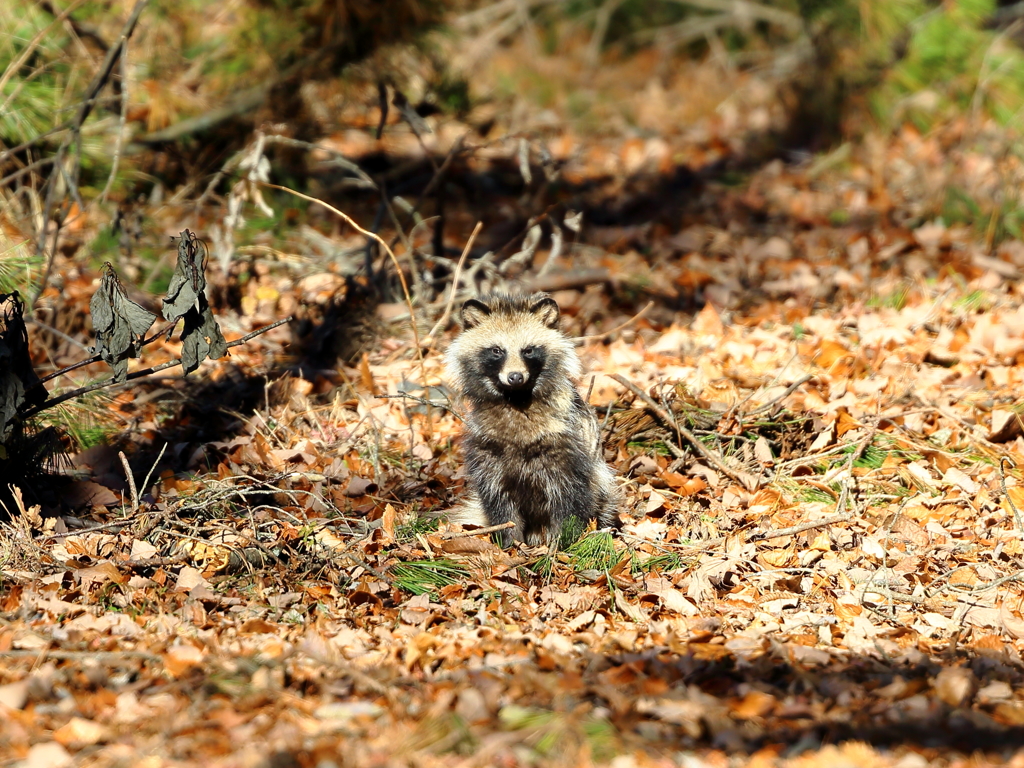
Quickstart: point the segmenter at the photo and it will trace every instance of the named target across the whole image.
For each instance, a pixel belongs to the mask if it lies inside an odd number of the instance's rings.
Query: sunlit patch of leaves
[[[401,562],[391,567],[389,574],[395,587],[416,595],[425,594],[435,595],[439,589],[469,579],[469,572],[453,561],[446,559]]]

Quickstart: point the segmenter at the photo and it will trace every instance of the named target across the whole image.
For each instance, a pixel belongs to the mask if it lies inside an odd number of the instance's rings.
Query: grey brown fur
[[[598,425],[593,413],[575,388],[582,369],[572,340],[559,330],[559,307],[548,294],[519,295],[493,294],[465,302],[461,312],[463,329],[446,354],[447,377],[469,408],[463,445],[468,477],[469,494],[454,519],[488,526],[512,521],[511,538],[531,544],[557,543],[566,525],[582,526],[596,517],[599,527],[617,526],[618,495],[611,470],[603,459]]]

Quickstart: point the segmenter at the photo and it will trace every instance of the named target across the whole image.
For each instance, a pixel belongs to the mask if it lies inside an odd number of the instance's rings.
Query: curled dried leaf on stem
[[[90,301],[90,310],[96,342],[96,356],[114,369],[114,381],[119,383],[126,380],[129,358],[139,358],[145,332],[152,326],[156,316],[129,298],[111,263],[105,262],[100,285]]]
[[[29,418],[43,411],[67,401],[94,391],[130,381],[181,365],[182,357],[162,364],[128,374],[124,382],[118,382],[113,379],[109,379],[70,391],[45,401],[39,405],[19,414],[20,418]],[[225,344],[225,349],[229,349],[245,343],[253,338],[291,321],[294,316],[289,316],[252,332],[241,338]]]

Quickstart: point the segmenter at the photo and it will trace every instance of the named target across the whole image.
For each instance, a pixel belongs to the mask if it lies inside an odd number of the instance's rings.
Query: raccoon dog
[[[578,393],[575,383],[583,371],[572,340],[559,330],[559,306],[549,295],[538,293],[529,296],[493,294],[466,301],[461,310],[462,332],[446,352],[447,377],[469,408],[463,445],[469,492],[461,508],[453,516],[454,520],[488,526],[513,521],[510,538],[531,544],[558,543],[563,527],[579,530],[595,516],[599,527],[617,526],[616,509],[618,498],[611,470],[603,460],[598,425],[593,413]]]

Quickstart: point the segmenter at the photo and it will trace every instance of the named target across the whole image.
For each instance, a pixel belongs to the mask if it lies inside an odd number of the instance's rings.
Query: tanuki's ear
[[[463,328],[468,330],[480,324],[485,318],[491,314],[491,310],[486,304],[479,300],[475,299],[469,299],[463,305],[461,311],[461,319]]]
[[[560,315],[560,311],[558,305],[554,299],[549,296],[545,296],[532,304],[530,311],[538,317],[545,326],[552,328],[557,328]]]

